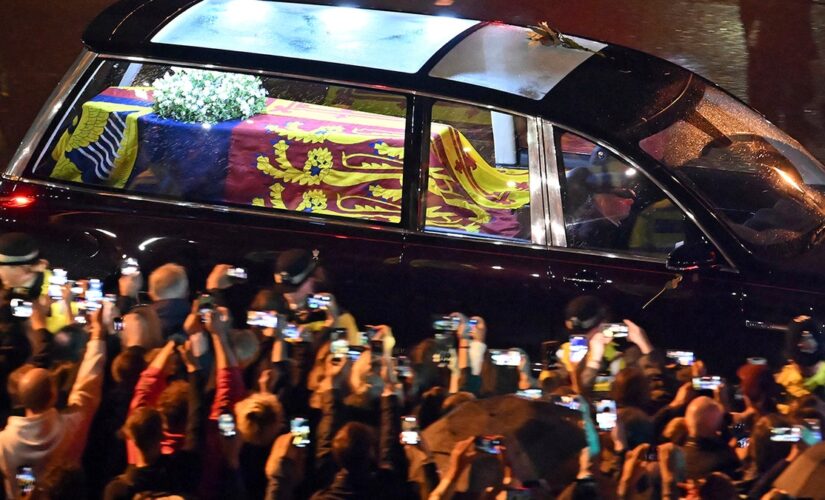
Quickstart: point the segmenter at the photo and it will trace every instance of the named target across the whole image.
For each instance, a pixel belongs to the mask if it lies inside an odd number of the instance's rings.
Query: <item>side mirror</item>
[[[668,270],[680,272],[689,271],[694,271],[717,268],[718,266],[716,250],[710,245],[706,243],[692,243],[690,244],[684,244],[674,249],[668,257],[666,264]]]

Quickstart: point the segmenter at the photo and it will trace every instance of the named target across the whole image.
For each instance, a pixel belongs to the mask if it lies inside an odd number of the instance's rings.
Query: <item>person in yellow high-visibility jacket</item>
[[[40,257],[39,247],[33,237],[24,233],[7,233],[0,237],[0,279],[4,290],[10,292],[12,296],[33,300],[43,295],[47,295],[52,274],[48,267],[48,262]],[[51,305],[50,315],[47,319],[47,329],[53,334],[72,322],[78,308],[68,297],[63,300],[54,301]]]

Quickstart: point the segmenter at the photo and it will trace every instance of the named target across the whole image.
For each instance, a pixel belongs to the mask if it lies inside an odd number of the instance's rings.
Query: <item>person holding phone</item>
[[[571,335],[571,342],[562,345],[561,361],[573,376],[571,377],[579,393],[586,395],[591,394],[597,375],[607,370],[614,374],[626,366],[635,365],[643,368],[647,376],[655,381],[661,379],[664,369],[652,354],[654,349],[644,330],[627,318],[620,323],[610,323],[610,310],[606,303],[594,296],[586,296],[575,297],[565,308],[565,327]],[[622,352],[618,350],[614,332],[626,329],[626,338],[630,346]],[[573,349],[574,339],[583,337],[586,342],[586,347],[581,355],[577,357]]]
[[[48,370],[38,367],[31,368],[20,380],[18,386],[18,396],[25,410],[25,415],[10,417],[5,428],[0,433],[0,470],[4,479],[7,498],[18,498],[20,494],[15,478],[19,466],[31,466],[36,474],[41,472],[49,462],[79,463],[83,454],[90,425],[101,399],[106,352],[106,330],[102,323],[102,311],[98,311],[92,318],[89,341],[75,381],[69,394],[67,410],[58,411],[55,407],[57,397],[55,385]]]

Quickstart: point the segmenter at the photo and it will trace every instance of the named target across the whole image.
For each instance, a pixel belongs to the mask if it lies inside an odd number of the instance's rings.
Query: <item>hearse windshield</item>
[[[694,82],[700,86],[683,98],[691,103],[668,116],[666,124],[658,124],[655,134],[641,138],[638,145],[649,155],[670,169],[698,193],[751,251],[760,256],[769,258],[786,257],[804,252],[818,241],[825,218],[825,168],[797,142],[740,102],[712,86],[699,82]]]

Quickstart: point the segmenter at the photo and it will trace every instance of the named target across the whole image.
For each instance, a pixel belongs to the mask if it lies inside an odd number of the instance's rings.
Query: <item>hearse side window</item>
[[[358,219],[371,222],[400,223],[407,97],[391,93],[310,82],[150,64],[106,61],[98,68],[93,80],[69,111],[33,171],[36,177],[159,198],[259,208],[263,211],[289,211]]]
[[[527,118],[464,104],[440,101],[433,104],[430,140],[428,195],[426,199],[426,214],[425,229],[429,231],[448,232],[519,241],[531,241],[530,184],[527,129]]]
[[[568,247],[613,251],[660,257],[665,257],[678,245],[685,240],[686,223],[683,212],[654,184],[643,174],[608,150],[572,133],[565,132],[559,137],[558,149],[564,172],[560,172],[563,195],[563,207]]]

